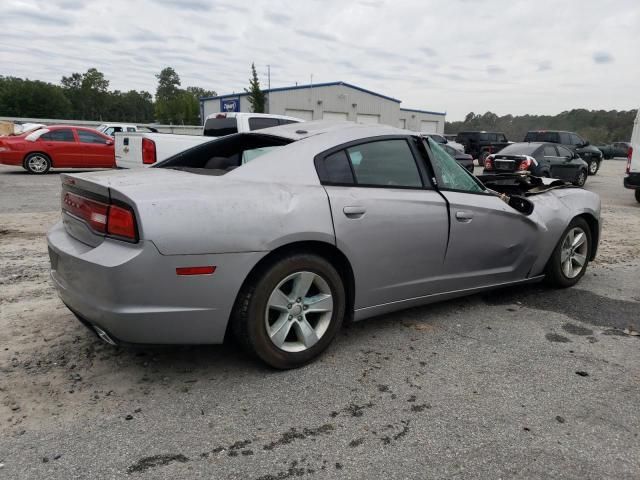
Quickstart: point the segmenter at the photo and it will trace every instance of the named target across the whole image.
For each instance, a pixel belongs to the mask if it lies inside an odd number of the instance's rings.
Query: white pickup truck
[[[278,115],[234,112],[213,114],[207,117],[204,124],[202,135],[186,135],[157,133],[123,132],[115,133],[115,159],[117,168],[138,168],[147,167],[166,159],[178,153],[218,137],[240,132],[246,132],[291,123],[303,122],[297,118]]]

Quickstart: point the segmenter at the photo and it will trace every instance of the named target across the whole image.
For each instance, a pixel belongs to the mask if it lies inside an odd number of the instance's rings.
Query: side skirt
[[[383,314],[400,310],[429,304],[460,297],[466,296],[477,293],[504,287],[520,285],[539,282],[544,279],[545,275],[540,275],[528,279],[491,285],[489,286],[446,292],[418,297],[357,309],[354,312],[354,321],[358,321]]]

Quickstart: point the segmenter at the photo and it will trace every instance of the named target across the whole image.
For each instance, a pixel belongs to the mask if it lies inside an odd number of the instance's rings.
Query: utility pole
[[[267,103],[267,113],[270,113],[270,89],[271,91],[270,82],[270,65],[267,65],[268,69],[268,84]]]

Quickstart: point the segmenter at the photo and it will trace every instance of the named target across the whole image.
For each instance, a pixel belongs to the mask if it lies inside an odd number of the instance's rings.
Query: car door
[[[487,191],[478,180],[462,168],[434,142],[429,141],[430,160],[434,170],[439,190],[448,202],[450,230],[441,284],[448,291],[455,291],[478,288],[526,279],[537,257],[535,243],[541,229],[535,221],[515,210],[497,196]]]
[[[359,309],[428,295],[441,291],[438,280],[442,270],[448,234],[448,223],[446,202],[429,183],[423,165],[416,161],[415,138],[403,136],[374,138],[334,149],[316,158],[318,173],[328,195],[333,218],[337,246],[348,256],[353,269],[356,285],[355,308]]]
[[[72,128],[57,128],[41,135],[37,141],[41,150],[49,155],[55,168],[68,167],[74,166],[74,156],[76,152],[76,140]]]
[[[554,177],[567,181],[572,182],[577,178],[579,166],[574,159],[575,152],[574,154],[569,148],[559,145],[557,147],[558,152],[557,163],[554,169]]]
[[[109,168],[114,166],[115,161],[113,140],[101,135],[97,132],[93,132],[89,130],[77,129],[76,131],[78,138],[78,152],[76,162],[76,167],[89,168]]]
[[[562,165],[564,160],[559,157],[558,151],[556,146],[551,144],[546,144],[543,148],[543,157],[546,170],[551,178],[563,178],[563,170]]]

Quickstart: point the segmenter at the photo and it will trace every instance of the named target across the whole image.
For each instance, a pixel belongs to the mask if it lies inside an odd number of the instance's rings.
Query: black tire
[[[276,369],[289,369],[299,367],[313,360],[327,348],[341,327],[345,315],[346,301],[345,288],[341,277],[333,265],[323,258],[314,254],[296,253],[276,260],[260,270],[244,286],[237,299],[232,318],[232,330],[236,338],[246,351]],[[331,292],[333,302],[332,311],[328,326],[316,343],[302,351],[296,352],[286,351],[276,346],[267,333],[267,306],[271,295],[284,279],[299,272],[310,272],[317,275],[325,281]],[[295,333],[295,327],[288,328]]]
[[[600,162],[596,159],[591,159],[588,163],[588,169],[589,175],[596,175],[600,167]]]
[[[51,159],[46,154],[40,153],[32,153],[27,156],[24,161],[23,166],[29,173],[36,174],[46,174],[51,167]]]
[[[585,272],[588,265],[592,247],[592,240],[591,233],[588,223],[582,218],[578,217],[573,219],[563,233],[547,264],[545,271],[547,283],[556,288],[567,288],[573,286],[581,279]],[[561,257],[563,244],[569,232],[576,228],[582,230],[586,237],[586,258],[580,271],[576,276],[572,277],[567,276],[563,271]]]
[[[581,169],[576,179],[573,183],[573,185],[577,186],[582,187],[585,185],[588,174],[586,170],[582,169]]]
[[[638,189],[635,189],[635,197],[636,201],[640,203],[640,188],[636,188]]]

